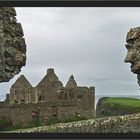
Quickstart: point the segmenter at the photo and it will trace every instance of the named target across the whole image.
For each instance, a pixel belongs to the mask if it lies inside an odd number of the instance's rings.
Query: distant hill
[[[104,97],[100,98],[97,104],[96,110],[96,114],[97,118],[106,117],[112,116],[127,115],[136,113],[140,113],[140,99],[133,98],[119,97]]]

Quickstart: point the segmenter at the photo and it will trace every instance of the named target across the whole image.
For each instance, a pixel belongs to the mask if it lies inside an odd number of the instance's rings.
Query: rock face
[[[24,36],[22,28],[20,23],[18,23],[15,16],[16,16],[16,12],[14,8],[12,7],[1,7],[0,10],[0,82],[6,82],[8,81],[21,71],[21,67],[24,66],[25,66],[26,58],[26,46],[25,41],[23,37]]]
[[[138,28],[132,28],[127,34],[126,40],[127,44],[125,45],[128,51],[126,57],[124,61],[127,62],[131,63],[131,70],[134,74],[138,74],[137,75],[139,87],[140,85],[140,27],[136,27]]]

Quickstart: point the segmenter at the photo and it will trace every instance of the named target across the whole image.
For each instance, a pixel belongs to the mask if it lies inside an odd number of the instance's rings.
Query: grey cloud
[[[98,92],[100,88],[102,91],[107,90],[112,87],[113,90],[118,89],[117,84],[120,86],[119,83],[126,85],[133,85],[133,83],[137,85],[135,77],[137,77],[130,72],[129,64],[125,64],[123,61],[126,54],[125,43],[125,38],[126,34],[131,27],[135,27],[139,26],[140,20],[138,17],[140,17],[140,9],[138,8],[80,8],[22,8],[18,7],[20,8],[16,8],[17,12],[17,18],[22,24],[24,31],[26,41],[27,45],[27,62],[26,66],[19,75],[24,74],[31,81],[32,85],[36,85],[46,73],[47,67],[54,67],[57,74],[61,81],[65,84],[71,74],[74,74],[76,80],[78,84],[83,85],[95,85],[97,88],[97,94],[107,94],[107,93],[103,92]],[[18,78],[16,77],[9,82],[1,85],[1,92],[3,95],[5,91],[4,89],[6,86],[8,90],[10,86],[14,81]],[[127,90],[126,92],[121,93],[124,94],[128,94]],[[109,95],[114,93],[108,93]],[[137,93],[137,87],[136,90]]]

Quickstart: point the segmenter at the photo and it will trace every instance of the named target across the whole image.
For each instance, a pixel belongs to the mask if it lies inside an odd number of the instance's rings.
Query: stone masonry
[[[64,120],[76,115],[77,116],[87,118],[87,119],[96,117],[95,116],[95,106],[94,102],[95,96],[95,88],[93,87],[87,88],[89,87],[78,87],[73,75],[71,75],[65,87],[64,87],[62,83],[57,76],[54,71],[55,70],[51,68],[47,70],[47,74],[44,77],[38,84],[36,87],[33,87],[25,77],[24,75],[21,75],[11,87],[10,90],[10,94],[7,94],[7,98],[4,102],[0,104],[0,116],[5,116],[10,117],[13,122],[13,124],[15,124],[19,122],[24,126],[29,122],[36,116],[38,116],[42,125],[45,125],[46,119],[49,118],[56,118],[63,121]],[[22,116],[27,114],[29,115],[27,116]]]
[[[11,93],[10,96],[10,102],[11,104],[18,103],[18,104],[23,103],[30,103],[32,99],[31,100],[32,96],[31,96],[32,94],[33,88],[31,84],[29,82],[25,77],[24,75],[21,75],[17,80],[11,87],[10,92]]]
[[[25,41],[23,37],[24,36],[22,28],[20,23],[18,23],[16,17],[16,13],[15,8],[11,7],[0,7],[0,82],[6,82],[8,81],[21,71],[22,66],[25,66],[26,58],[26,46]]]

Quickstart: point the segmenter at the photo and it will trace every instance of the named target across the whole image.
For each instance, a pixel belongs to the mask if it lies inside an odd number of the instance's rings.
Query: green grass
[[[140,99],[132,98],[122,97],[124,98],[120,97],[109,98],[111,97],[105,99],[105,103],[113,104],[117,104],[129,107],[131,106],[132,107],[140,107]]]
[[[2,131],[3,132],[5,131],[9,131],[21,129],[31,128],[40,126],[40,123],[39,118],[33,118],[32,121],[27,124],[27,126],[21,127],[21,126],[16,124],[16,125],[13,126],[12,124],[8,125],[10,124],[7,125],[7,120],[3,119],[1,119],[3,117],[0,117],[0,133]]]
[[[46,125],[50,125],[54,124],[61,123],[61,121],[59,119],[55,118],[48,118],[46,122]]]
[[[40,126],[40,123],[39,118],[33,118],[31,122],[27,123],[29,124],[24,128],[29,128],[36,127]]]
[[[76,116],[71,116],[68,118],[64,120],[63,121],[56,118],[48,118],[46,122],[46,125],[50,125],[60,123],[65,123],[77,121],[86,120],[86,118],[85,117],[81,117],[74,115]]]
[[[36,127],[42,126],[40,124],[39,118],[33,118],[32,121],[27,124],[27,126],[23,127],[22,127],[19,125],[12,126],[10,125],[9,127],[9,124],[6,128],[6,126],[0,129],[0,132],[11,131],[21,129],[26,129]],[[86,119],[85,117],[72,116],[71,115],[68,119],[64,120],[63,121],[56,118],[52,118],[52,117],[47,119],[46,124],[47,126],[52,125],[54,125],[58,123],[65,123],[77,121],[83,120],[87,120]],[[4,122],[4,124],[2,123],[3,125],[1,126],[6,125],[6,122],[4,121],[1,121]],[[0,120],[0,125],[1,123],[1,122]]]
[[[8,131],[12,131],[16,130],[21,129],[21,126],[20,126],[16,125],[18,126],[13,126],[1,129],[0,132],[3,131],[1,132]]]

